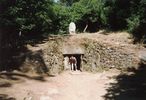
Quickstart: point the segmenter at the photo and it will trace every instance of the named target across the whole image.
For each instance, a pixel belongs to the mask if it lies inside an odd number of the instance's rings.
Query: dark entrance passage
[[[68,57],[68,59],[72,56],[74,56],[76,58],[77,62],[77,70],[80,70],[81,72],[82,64],[81,66],[82,62],[82,58],[83,54],[65,54],[62,56],[67,57]]]

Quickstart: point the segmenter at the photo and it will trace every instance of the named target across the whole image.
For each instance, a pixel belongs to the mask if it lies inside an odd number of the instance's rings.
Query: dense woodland
[[[0,61],[7,59],[11,59],[12,55],[18,55],[11,52],[16,51],[24,50],[23,45],[31,41],[31,40],[35,40],[40,39],[41,36],[47,36],[51,34],[68,34],[68,26],[71,21],[75,22],[77,27],[77,32],[83,32],[86,26],[87,28],[86,32],[96,32],[101,29],[104,29],[110,31],[128,31],[133,37],[135,43],[146,39],[146,0],[0,0],[0,56],[1,54]],[[9,56],[5,56],[6,53]],[[1,65],[3,65],[1,61]]]
[[[50,0],[38,0],[40,1],[32,0],[1,0],[0,3],[0,27],[2,30],[6,30],[11,32],[15,32],[15,34],[18,34],[20,30],[21,31],[23,35],[32,33],[33,35],[40,34],[60,34],[67,33],[68,29],[68,24],[72,21],[76,23],[77,25],[77,30],[81,33],[87,24],[89,26],[88,27],[87,31],[91,32],[95,32],[99,30],[99,29],[120,30],[125,30],[130,32],[131,33],[140,37],[144,36],[145,29],[146,25],[146,0],[62,0],[58,1]],[[8,35],[11,34],[10,32]]]

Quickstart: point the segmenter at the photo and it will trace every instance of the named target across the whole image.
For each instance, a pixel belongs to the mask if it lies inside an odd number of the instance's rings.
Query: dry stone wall
[[[25,59],[23,64],[21,65],[20,70],[27,73],[32,73],[43,74],[48,73],[50,75],[55,75],[63,71],[64,68],[63,63],[63,58],[61,50],[62,46],[62,39],[57,38],[53,37],[55,38],[51,38],[48,42],[44,44],[46,46],[38,47],[40,48],[33,51],[29,51],[22,55],[24,56],[18,58],[21,59]]]
[[[106,70],[111,68],[124,69],[131,67],[137,67],[139,62],[139,59],[137,53],[134,49],[136,49],[128,46],[122,47],[124,46],[117,45],[113,45],[106,43],[105,43],[102,41],[97,41],[90,39],[85,38],[83,39],[77,39],[75,40],[79,47],[80,46],[84,51],[84,55],[82,59],[82,67],[83,71],[87,71],[94,72]],[[63,71],[64,70],[64,66],[63,59],[64,59],[62,49],[63,51],[64,44],[67,45],[66,41],[67,42],[69,42],[69,37],[67,36],[63,36],[59,38],[57,37],[53,37],[53,39],[49,39],[49,41],[44,45],[48,45],[41,49],[42,53],[42,58],[48,71],[47,72],[52,75],[57,74]],[[69,43],[68,47],[71,46],[71,43]],[[40,65],[44,66],[42,64],[38,64],[36,65]],[[37,62],[40,63],[42,62]],[[34,60],[33,62],[35,62]]]
[[[124,69],[131,67],[137,67],[139,62],[138,56],[136,52],[131,51],[131,48],[118,46],[114,46],[100,42],[90,40],[86,40],[83,45],[85,46],[85,53],[83,59],[83,69],[87,70],[88,71],[96,72],[97,71],[109,69],[111,68]]]
[[[44,50],[43,48],[43,55],[44,61],[49,70],[49,74],[54,75],[60,73],[62,70],[63,72],[64,67],[63,60],[62,50],[61,52],[62,48],[62,44],[63,45],[62,39],[52,39],[54,40],[50,40],[47,44],[47,46]]]

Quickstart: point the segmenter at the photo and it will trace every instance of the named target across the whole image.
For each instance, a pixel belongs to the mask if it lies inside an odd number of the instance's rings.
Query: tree
[[[55,35],[56,34],[60,34],[67,33],[68,29],[68,26],[71,20],[70,13],[69,15],[69,11],[70,7],[69,9],[68,7],[57,4],[55,4],[53,8],[54,15],[53,22],[55,24],[52,25],[54,30]]]
[[[146,28],[145,30],[146,24],[146,14],[145,16],[146,10],[146,1],[144,0],[134,0],[130,2],[131,6],[130,4],[130,16],[126,19],[127,23],[127,28],[130,33],[133,33],[134,39],[135,37],[135,42],[138,41],[142,40],[141,39],[145,41],[146,43]]]
[[[73,4],[71,12],[74,12],[72,13],[73,17],[73,18],[80,28],[80,30],[84,31],[83,30],[84,28],[88,26],[87,30],[91,32],[94,32],[98,30],[98,29],[107,25],[107,17],[108,9],[105,5],[106,2],[102,0],[81,0],[78,2]]]
[[[44,33],[47,33],[52,30],[52,19],[54,15],[53,16],[52,7],[53,5],[51,0],[38,0],[40,1],[32,0],[1,0],[0,3],[0,34],[1,38],[0,43],[0,61],[0,70],[3,68],[7,67],[5,66],[10,66],[7,68],[9,68],[14,65],[15,59],[14,61],[14,56],[18,55],[21,50],[26,50],[22,47],[24,47],[24,43],[29,39],[32,39],[32,36],[41,35]],[[23,37],[19,35],[21,35],[20,33],[24,34],[23,35]]]
[[[53,4],[51,0],[38,0],[40,1],[32,0],[19,0],[11,1],[11,2],[8,0],[2,0],[1,3],[1,5],[4,5],[3,10],[3,12],[0,17],[3,22],[2,21],[1,26],[5,24],[6,26],[11,25],[18,31],[21,31],[25,33],[32,32],[43,32],[47,31],[52,28],[50,27],[52,23],[53,14],[52,9],[52,4]]]
[[[59,0],[60,4],[67,6],[72,6],[72,4],[79,1],[80,0]]]

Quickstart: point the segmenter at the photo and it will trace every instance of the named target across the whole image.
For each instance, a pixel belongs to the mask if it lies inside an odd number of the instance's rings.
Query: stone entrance
[[[82,60],[84,53],[84,49],[78,45],[70,44],[66,44],[68,45],[64,45],[62,49],[62,51],[64,59],[64,70],[68,69],[71,70],[71,66],[69,62],[69,58],[72,56],[76,58],[77,64],[76,63],[77,67],[77,70],[82,70]]]
[[[69,59],[72,55],[73,56],[76,58],[77,62],[77,70],[80,70],[81,72],[82,68],[82,60],[83,54],[63,54],[64,58],[64,68],[65,70],[68,69],[70,70],[71,69],[71,65],[69,63]]]

